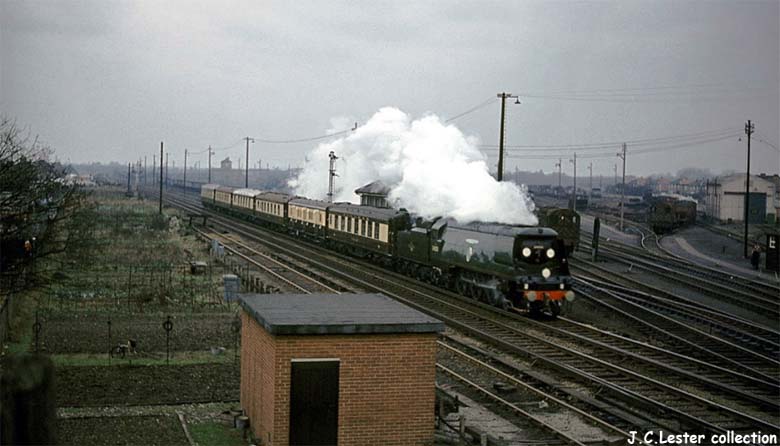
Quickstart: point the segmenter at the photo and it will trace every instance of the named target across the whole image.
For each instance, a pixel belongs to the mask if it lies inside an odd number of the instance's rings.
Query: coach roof
[[[289,204],[292,205],[309,208],[321,210],[326,210],[331,204],[327,202],[320,200],[312,200],[312,199],[296,197],[289,201]]]
[[[293,197],[289,195],[281,193],[273,192],[265,192],[260,194],[255,198],[258,199],[278,203],[286,204]]]
[[[357,205],[349,203],[338,203],[331,206],[329,210],[332,213],[344,214],[348,215],[365,217],[378,220],[389,220],[407,214],[406,211],[386,208],[381,208]]]
[[[251,189],[244,188],[240,189],[236,189],[233,193],[236,195],[244,196],[252,198],[263,193],[263,191],[255,189]]]

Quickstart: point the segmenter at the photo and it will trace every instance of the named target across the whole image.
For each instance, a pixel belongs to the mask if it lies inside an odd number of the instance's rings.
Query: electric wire
[[[628,153],[634,155],[672,150],[698,146],[704,144],[738,137],[740,133],[732,133],[724,135],[693,141],[675,143],[671,145],[665,145],[635,149],[630,146]],[[516,159],[556,159],[569,156],[577,152],[578,158],[587,159],[612,158],[617,155],[615,151],[607,152],[590,153],[580,154],[580,150],[571,150],[567,152],[556,153],[534,154],[529,155],[523,154],[507,153],[504,157]]]
[[[490,104],[494,102],[494,98],[490,98],[471,108],[448,119],[443,122],[448,123],[481,109]]]
[[[552,149],[572,149],[576,148],[578,151],[585,150],[603,149],[612,147],[621,146],[623,143],[635,146],[640,145],[647,145],[667,143],[698,139],[733,134],[741,129],[734,127],[679,135],[629,140],[615,141],[593,143],[573,144],[533,145],[505,145],[504,149],[512,149],[512,151],[534,151]],[[499,145],[479,145],[479,149],[496,149]]]

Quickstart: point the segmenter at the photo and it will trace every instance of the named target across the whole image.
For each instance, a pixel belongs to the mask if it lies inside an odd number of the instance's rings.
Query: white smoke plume
[[[412,121],[408,115],[397,108],[386,107],[379,110],[366,123],[344,137],[319,145],[307,157],[302,172],[289,184],[297,194],[311,198],[326,199],[328,190],[329,151],[337,155],[334,201],[360,202],[354,190],[373,181],[380,180],[392,189],[388,198],[396,207],[408,209],[412,213],[427,218],[439,216],[454,218],[461,222],[482,221],[509,224],[534,225],[538,222],[533,214],[534,204],[530,199],[525,188],[510,182],[498,182],[490,175],[485,157],[476,147],[477,139],[465,136],[455,125],[444,124],[437,116],[431,115]]]

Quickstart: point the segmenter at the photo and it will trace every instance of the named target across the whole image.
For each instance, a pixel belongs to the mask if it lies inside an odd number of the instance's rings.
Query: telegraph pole
[[[162,210],[163,188],[163,162],[162,164],[163,156],[163,142],[161,142],[160,147],[160,156],[161,162],[160,167],[160,171],[159,194],[159,214],[162,214]]]
[[[188,151],[189,150],[185,149],[184,156],[184,164],[183,181],[183,185],[184,193],[186,196],[186,183],[187,163],[187,159]]]
[[[165,182],[166,188],[168,187],[169,169],[168,170],[169,153],[166,152],[165,155]]]
[[[561,189],[562,185],[562,160],[560,157],[559,160],[557,164],[555,165],[558,169],[558,191],[556,191],[556,196],[557,196]]]
[[[131,163],[128,163],[127,183],[127,194],[129,195],[131,191],[130,181],[131,171]]]
[[[614,180],[613,185],[617,185],[617,164],[614,164]]]
[[[520,104],[519,98],[511,93],[505,93],[501,92],[496,96],[501,99],[501,117],[500,126],[499,149],[497,181],[503,181],[503,167],[505,130],[505,102],[507,98],[516,98],[516,104]]]
[[[592,167],[592,162],[590,162],[588,167],[590,175],[590,179],[589,181],[590,187],[590,191],[588,192],[588,196],[590,197],[593,187],[593,174],[592,170],[593,166]]]
[[[745,125],[745,132],[747,136],[747,157],[745,198],[744,205],[744,257],[748,258],[748,252],[749,220],[749,193],[750,189],[749,187],[750,179],[749,181],[750,173],[750,152],[751,136],[754,131],[754,123],[753,125],[750,119]]]
[[[147,182],[147,158],[148,157],[144,156],[143,176],[143,183],[146,184]]]
[[[213,153],[212,150],[211,146],[209,144],[208,151],[208,183],[211,183],[211,158]]]
[[[623,143],[622,148],[622,152],[617,154],[618,157],[622,159],[623,166],[622,179],[621,195],[620,212],[620,230],[623,231],[624,227],[624,212],[625,190],[625,180],[626,158],[626,145],[627,144]]]
[[[573,163],[573,184],[572,205],[571,207],[573,211],[576,211],[577,188],[577,161],[576,152],[575,152],[572,159],[569,161]]]
[[[328,202],[331,203],[333,202],[334,180],[337,175],[335,171],[335,162],[338,157],[336,156],[334,151],[330,151],[329,156],[330,161],[329,162],[329,181]]]
[[[153,171],[152,179],[152,183],[153,185],[156,184],[155,176],[156,172],[156,155],[153,155],[153,166],[152,173]]]
[[[250,140],[253,144],[255,142],[254,138],[250,137],[245,137],[246,143],[246,160],[245,158],[246,164],[245,187],[248,188],[248,173],[250,164],[249,157],[249,146]]]

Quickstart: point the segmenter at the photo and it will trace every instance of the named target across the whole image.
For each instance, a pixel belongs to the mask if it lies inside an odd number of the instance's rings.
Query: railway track
[[[662,237],[647,228],[641,228],[642,235],[641,244],[651,255],[643,251],[629,250],[633,253],[649,259],[656,259],[673,267],[678,268],[695,275],[714,280],[727,285],[735,286],[771,299],[776,302],[780,303],[780,299],[773,299],[780,295],[780,285],[775,285],[767,281],[761,281],[731,273],[725,273],[720,270],[703,265],[697,264],[677,255],[664,247],[661,243]],[[661,255],[655,254],[656,249]]]
[[[630,424],[614,416],[609,424],[590,412],[593,408],[582,409],[566,401],[569,395],[556,396],[539,390],[526,382],[530,378],[524,371],[491,353],[450,336],[445,336],[438,342],[439,348],[437,370],[456,383],[457,387],[447,383],[447,390],[458,389],[458,393],[476,391],[477,395],[472,397],[484,400],[503,416],[522,428],[531,421],[537,428],[542,426],[555,433],[557,439],[569,444],[584,446],[588,443],[609,444],[622,444],[631,436],[628,432],[638,424]],[[533,434],[534,441],[542,441],[546,444],[552,444],[549,440],[542,438],[536,439],[539,435]],[[644,423],[641,419],[631,418],[636,423]],[[523,440],[528,441],[529,436],[526,432]]]
[[[605,307],[609,312],[634,322],[634,327],[649,338],[680,353],[732,370],[765,382],[777,384],[780,380],[780,367],[776,359],[748,349],[739,344],[725,340],[698,329],[685,322],[680,321],[631,301],[612,290],[602,287],[581,277],[577,277],[577,291],[585,298],[599,306]]]
[[[718,309],[708,307],[690,299],[641,282],[626,275],[619,277],[611,271],[591,262],[579,261],[572,265],[573,271],[581,271],[581,276],[587,277],[589,282],[606,288],[623,299],[642,307],[671,317],[690,327],[721,338],[728,342],[735,343],[739,345],[769,358],[780,358],[780,331],[733,315]]]
[[[277,281],[283,284],[293,291],[302,292],[306,294],[315,293],[341,293],[350,290],[343,286],[334,282],[323,275],[300,267],[296,268],[290,260],[262,252],[226,234],[210,233],[196,228],[195,230],[203,239],[219,241],[225,249],[268,274]]]
[[[440,374],[446,375],[449,382],[458,382],[462,385],[461,392],[475,393],[474,397],[500,412],[525,431],[532,429],[530,434],[536,444],[568,444],[586,446],[581,441],[565,432],[570,429],[572,420],[567,418],[565,423],[554,422],[554,417],[533,414],[519,406],[524,403],[515,395],[508,397],[499,395],[484,385],[485,375],[494,375],[504,373],[503,377],[508,377],[505,373],[492,369],[486,364],[482,364],[483,373],[471,374],[467,377],[459,374],[457,370],[463,370],[463,365],[455,361],[449,361],[446,365],[438,360],[437,369]],[[218,240],[222,242],[225,249],[276,278],[298,292],[308,294],[324,291],[335,292],[348,291],[341,287],[331,287],[333,281],[317,274],[317,279],[310,277],[311,269],[295,262],[280,262],[269,255],[264,254],[248,243],[228,234],[202,231],[196,227],[195,231],[208,240]],[[602,427],[598,433],[592,433],[594,442],[604,444],[605,438],[608,445],[627,438],[629,434],[559,400],[555,397],[534,389],[532,393],[537,397],[542,397],[548,406],[552,403],[558,409],[576,413],[576,417],[584,417],[588,422],[581,422],[584,430],[594,422]],[[461,350],[448,345],[447,350],[456,354],[463,360],[468,360],[475,365],[474,358]],[[517,381],[513,384],[530,392],[532,387]],[[523,436],[528,436],[530,432],[525,432]]]
[[[324,256],[307,248],[306,258],[320,267],[337,275],[348,276],[363,287],[387,294],[433,315],[460,329],[499,345],[521,356],[532,359],[562,373],[573,375],[594,387],[593,392],[613,395],[616,401],[625,398],[644,410],[649,408],[663,416],[672,415],[672,422],[683,420],[678,426],[694,426],[708,431],[719,432],[729,428],[746,429],[751,426],[761,426],[770,432],[778,429],[774,422],[756,418],[746,413],[737,411],[641,375],[590,355],[566,348],[537,335],[531,336],[528,325],[520,322],[522,318],[514,317],[509,325],[505,322],[496,322],[495,310],[480,308],[478,304],[467,303],[451,304],[452,296],[441,297],[433,296],[429,290],[424,291],[401,284],[399,279],[386,271],[378,274],[367,268],[355,266],[354,259],[345,260],[331,254]],[[290,244],[277,235],[273,235],[274,243]],[[286,249],[302,250],[301,245],[297,244]],[[244,226],[233,221],[232,226]],[[268,236],[264,236],[264,242],[268,242]],[[618,356],[625,353],[614,351]]]
[[[711,298],[730,304],[738,303],[740,307],[747,308],[755,312],[775,319],[780,318],[780,290],[772,285],[736,277],[732,275],[725,275],[721,272],[711,271],[677,260],[650,254],[639,249],[613,243],[602,243],[599,249],[600,257],[610,259],[634,268],[640,269],[668,280],[674,278],[682,285],[702,293]],[[584,247],[590,246],[587,241],[582,241]]]

